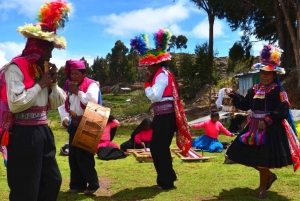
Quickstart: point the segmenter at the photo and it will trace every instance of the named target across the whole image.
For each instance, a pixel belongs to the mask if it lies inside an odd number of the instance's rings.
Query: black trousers
[[[70,189],[84,190],[86,189],[91,190],[95,190],[99,188],[99,184],[98,177],[97,173],[95,169],[95,163],[94,154],[93,154],[82,149],[71,145],[74,138],[76,131],[78,127],[72,125],[71,127],[70,134],[69,145],[70,143],[69,150],[69,155],[70,177]]]
[[[154,116],[152,124],[153,133],[152,138],[150,144],[150,149],[153,160],[154,165],[157,173],[157,184],[164,189],[169,189],[174,187],[174,182],[177,178],[177,177],[173,168],[172,163],[170,148],[169,148],[171,144],[174,133],[176,129],[176,124],[175,113],[169,113],[171,114],[156,115]]]
[[[22,200],[27,201],[56,201],[61,186],[62,178],[55,158],[56,150],[53,133],[52,132],[48,125],[32,126],[26,126],[14,125],[11,130],[10,141],[8,147],[7,146],[8,152],[7,177],[10,193],[9,197],[10,201],[18,201]]]

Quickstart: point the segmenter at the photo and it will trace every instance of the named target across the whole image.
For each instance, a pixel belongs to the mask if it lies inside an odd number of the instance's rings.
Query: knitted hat
[[[27,24],[23,26],[18,27],[17,31],[25,37],[28,38],[34,38],[48,41],[53,43],[55,48],[62,49],[66,49],[66,42],[65,38],[61,37],[56,34],[56,30],[59,28],[64,28],[66,20],[68,22],[68,15],[71,9],[71,4],[68,4],[62,0],[55,0],[51,2],[46,2],[44,6],[39,10],[37,20],[40,22],[34,25],[32,24]]]
[[[155,33],[153,37],[155,44],[155,48],[151,49],[149,45],[148,36],[145,34],[141,34],[130,40],[130,45],[131,45],[133,49],[137,51],[141,57],[139,61],[139,66],[147,66],[159,63],[167,60],[171,60],[171,56],[169,52],[165,51],[167,50],[168,43],[172,35],[170,31],[167,29],[161,29],[156,33]]]
[[[86,68],[85,64],[83,60],[67,60],[65,66],[65,75],[69,78],[71,70],[75,70],[86,69]]]
[[[283,50],[278,47],[268,44],[269,45],[264,45],[263,49],[260,52],[260,58],[261,62],[253,65],[252,68],[252,69],[256,70],[273,71],[280,74],[285,74],[285,69],[280,67],[279,66],[281,62],[280,60]]]

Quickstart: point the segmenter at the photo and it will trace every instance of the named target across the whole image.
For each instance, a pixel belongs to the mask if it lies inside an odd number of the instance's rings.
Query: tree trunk
[[[285,29],[283,23],[284,18],[283,18],[281,9],[280,8],[278,2],[278,0],[273,0],[275,11],[275,22],[276,32],[278,36],[278,40],[279,46],[280,47],[284,50],[284,52],[281,57],[281,65],[282,67],[286,67],[287,65],[287,59],[286,61],[287,56],[286,52],[287,48],[286,45],[285,41],[286,42],[285,38],[286,38],[284,33]]]
[[[209,45],[208,62],[209,66],[208,67],[209,70],[208,75],[208,83],[210,87],[209,100],[209,112],[211,112],[211,95],[212,79],[213,57],[213,41],[214,25],[215,15],[211,13],[213,12],[211,10],[208,14],[209,22]]]
[[[280,4],[282,7],[283,12],[286,22],[290,36],[293,46],[293,51],[294,51],[296,67],[298,78],[297,88],[297,92],[300,93],[300,64],[299,62],[300,58],[299,51],[300,43],[299,39],[300,29],[299,22],[300,24],[300,0],[297,0],[296,4],[294,3],[293,5],[296,12],[297,22],[297,37],[295,34],[293,28],[293,26],[289,17],[286,4],[284,0],[278,0]]]

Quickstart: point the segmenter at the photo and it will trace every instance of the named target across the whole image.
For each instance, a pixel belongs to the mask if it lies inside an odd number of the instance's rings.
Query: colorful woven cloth
[[[289,144],[290,151],[293,162],[294,173],[300,166],[300,144],[298,139],[290,125],[286,119],[281,123],[284,125],[286,131]]]
[[[190,133],[188,124],[183,105],[179,97],[178,90],[178,86],[175,80],[174,76],[170,71],[166,70],[168,72],[168,76],[170,76],[172,81],[173,94],[174,106],[176,118],[176,123],[178,130],[176,136],[176,142],[179,149],[182,150],[182,154],[185,155],[187,154],[191,147],[192,139]]]
[[[30,64],[35,63],[41,56],[44,52],[46,48],[47,47],[48,47],[50,43],[49,41],[32,38],[28,38],[24,49],[23,52],[23,57],[25,57]]]

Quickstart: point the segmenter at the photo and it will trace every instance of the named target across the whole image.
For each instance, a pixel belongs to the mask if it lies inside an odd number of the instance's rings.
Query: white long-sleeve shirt
[[[95,83],[91,83],[88,88],[86,93],[82,92],[84,91],[80,91],[79,90],[78,95],[74,94],[69,95],[69,109],[74,112],[75,112],[77,116],[82,116],[84,113],[84,109],[80,106],[80,102],[87,106],[89,100],[90,101],[97,103],[98,102],[99,86],[94,82]],[[64,121],[65,119],[69,119],[69,113],[66,111],[65,106],[64,104],[57,109],[59,109],[59,113],[61,117],[61,120]]]
[[[225,91],[225,88],[221,88],[223,89],[220,89],[218,94],[218,98],[215,103],[216,103],[217,108],[221,107],[222,105],[222,103]]]
[[[62,89],[55,83],[51,84],[52,91],[50,95],[48,95],[48,88],[46,87],[42,89],[39,84],[36,83],[34,86],[26,90],[24,83],[23,85],[24,75],[16,64],[12,64],[8,66],[5,72],[5,77],[7,93],[8,102],[9,108],[12,113],[18,113],[26,110],[33,106],[38,106],[42,107],[47,105],[49,100],[50,105],[50,109],[56,109],[64,102],[66,98],[66,94],[63,89]]]
[[[168,100],[173,100],[173,97],[162,97],[163,94],[165,89],[168,85],[168,77],[165,73],[161,73],[156,77],[155,82],[155,83],[152,87],[148,87],[145,89],[145,93],[148,98],[152,103],[157,102],[162,102]]]

